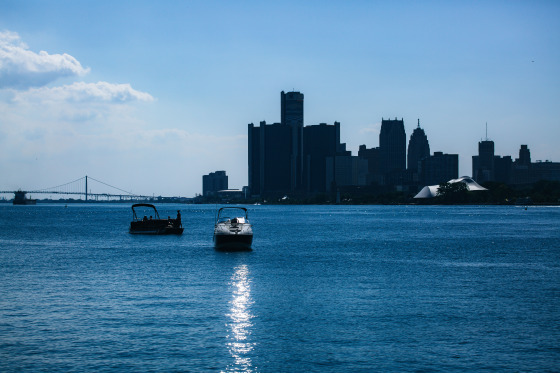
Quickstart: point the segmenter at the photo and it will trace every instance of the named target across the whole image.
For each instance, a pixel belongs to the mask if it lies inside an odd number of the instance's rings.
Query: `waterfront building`
[[[531,163],[531,159],[530,150],[529,150],[527,145],[521,145],[520,148],[519,153],[519,157],[520,158],[516,159],[516,163],[520,165],[530,165]]]
[[[542,161],[537,160],[537,162],[531,164],[531,178],[534,183],[541,180],[554,181],[560,181],[560,162],[553,162],[548,160]]]
[[[385,176],[385,184],[392,185],[397,185],[402,183],[403,173],[406,169],[406,136],[403,119],[388,120],[382,119],[381,129],[379,137],[379,160],[380,172]]]
[[[512,163],[513,165],[511,156],[497,156],[497,154],[494,158],[494,164],[493,181],[498,182],[509,184],[511,181]]]
[[[384,181],[383,176],[380,171],[380,164],[379,147],[371,148],[367,149],[366,145],[359,145],[358,157],[362,159],[367,160],[368,166],[367,185],[371,185],[374,184],[379,185],[383,185]]]
[[[303,136],[304,114],[304,94],[294,91],[285,93],[283,90],[281,93],[281,124],[290,127],[291,129],[290,172],[290,191],[301,189],[303,181]]]
[[[510,183],[514,185],[526,185],[531,183],[530,169],[531,165],[531,160],[530,151],[527,145],[521,145],[519,152],[519,158],[515,160],[512,164],[511,179]]]
[[[225,171],[216,171],[210,173],[207,175],[203,175],[203,196],[210,196],[215,195],[218,191],[223,190],[228,190],[228,177]]]
[[[368,165],[368,161],[357,156],[345,155],[338,155],[340,156],[328,157],[326,159],[326,184],[325,188],[327,193],[336,192],[338,187],[357,186],[367,186]]]
[[[418,125],[411,135],[408,146],[407,159],[407,169],[412,172],[417,172],[419,167],[418,163],[423,159],[430,156],[430,148],[428,140],[424,130],[420,126],[418,119]]]
[[[480,183],[488,181],[494,181],[494,142],[490,140],[485,140],[478,143],[478,156],[472,156],[472,173],[473,179]]]
[[[419,163],[419,172],[421,183],[424,185],[438,185],[452,179],[458,179],[458,154],[443,154],[443,152],[434,152],[433,155],[422,159]]]
[[[292,190],[292,161],[291,152],[292,130],[290,126],[279,123],[269,124],[262,120],[259,126],[255,126],[252,123],[248,125],[248,169],[249,187],[252,195],[264,195],[272,193],[279,194],[286,193]]]
[[[249,188],[251,195],[258,196],[272,194],[274,195],[292,193],[302,189],[303,177],[303,145],[304,95],[299,92],[287,92],[281,91],[281,123],[266,124],[263,120],[257,127],[252,123],[248,125],[248,170]]]
[[[511,156],[500,156],[494,155],[494,143],[491,141],[484,141],[479,143],[479,156],[473,156],[473,177],[481,183],[490,181],[503,183],[520,186],[532,184],[540,180],[560,181],[560,163],[548,161],[543,161],[531,162],[531,156],[530,151],[527,145],[521,145],[519,152],[519,157],[513,162]]]
[[[326,158],[338,155],[349,155],[350,151],[346,151],[346,143],[340,143],[340,123],[335,121],[333,126],[325,123],[311,126],[305,126],[303,129],[303,137],[304,173],[303,184],[307,193],[326,193]]]
[[[227,189],[225,190],[221,190],[216,192],[216,195],[223,201],[233,200],[238,199],[242,199],[246,197],[243,190],[237,189]]]

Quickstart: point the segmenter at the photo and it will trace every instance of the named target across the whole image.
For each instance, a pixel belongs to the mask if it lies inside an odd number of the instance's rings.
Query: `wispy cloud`
[[[17,33],[9,31],[2,31],[0,34],[0,88],[8,88],[25,89],[31,87],[40,87],[48,84],[60,78],[87,74],[91,70],[88,68],[84,68],[77,59],[68,54],[50,54],[44,51],[37,53],[30,50]]]
[[[3,30],[0,34],[0,107],[8,107],[12,118],[18,117],[19,127],[36,127],[34,123],[42,125],[49,121],[61,126],[60,121],[73,122],[91,122],[92,120],[114,118],[126,111],[123,104],[155,101],[151,94],[133,89],[129,83],[120,84],[105,82],[90,83],[79,81],[70,84],[55,86],[49,84],[59,78],[83,76],[89,72],[90,68],[83,68],[79,61],[68,54],[49,54],[43,51],[36,53],[30,50],[17,33]]]
[[[70,85],[59,86],[51,88],[47,87],[35,88],[16,93],[13,101],[22,102],[66,102],[104,102],[121,103],[133,101],[143,101],[147,102],[155,100],[150,94],[133,89],[130,84],[114,84],[106,82],[89,83],[81,82],[76,82]]]
[[[382,123],[376,123],[374,124],[370,124],[365,127],[364,127],[359,130],[360,134],[367,134],[371,133],[378,134],[380,130],[381,124]]]

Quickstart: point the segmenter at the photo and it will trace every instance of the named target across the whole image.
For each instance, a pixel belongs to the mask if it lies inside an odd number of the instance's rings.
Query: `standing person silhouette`
[[[176,222],[179,228],[181,225],[181,215],[180,210],[177,210],[177,215]]]

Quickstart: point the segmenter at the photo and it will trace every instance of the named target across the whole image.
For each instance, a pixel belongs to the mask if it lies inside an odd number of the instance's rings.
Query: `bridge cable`
[[[67,186],[71,184],[79,181],[85,179],[85,177],[82,177],[70,182],[68,182],[54,187],[39,189],[35,190],[38,191],[55,190],[58,188]]]
[[[116,187],[103,182],[96,179],[90,176],[88,176],[88,179],[91,179],[97,182],[107,186],[113,188],[122,192],[124,192],[130,195],[136,195],[133,192],[127,191]]]

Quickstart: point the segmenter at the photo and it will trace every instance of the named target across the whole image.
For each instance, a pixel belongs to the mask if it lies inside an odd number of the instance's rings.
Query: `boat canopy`
[[[134,219],[138,220],[136,213],[135,208],[143,207],[150,208],[154,210],[155,214],[154,214],[156,219],[160,219],[159,216],[159,214],[156,208],[153,204],[141,203],[137,203],[139,204],[133,204],[131,208],[133,212],[133,215]]]

